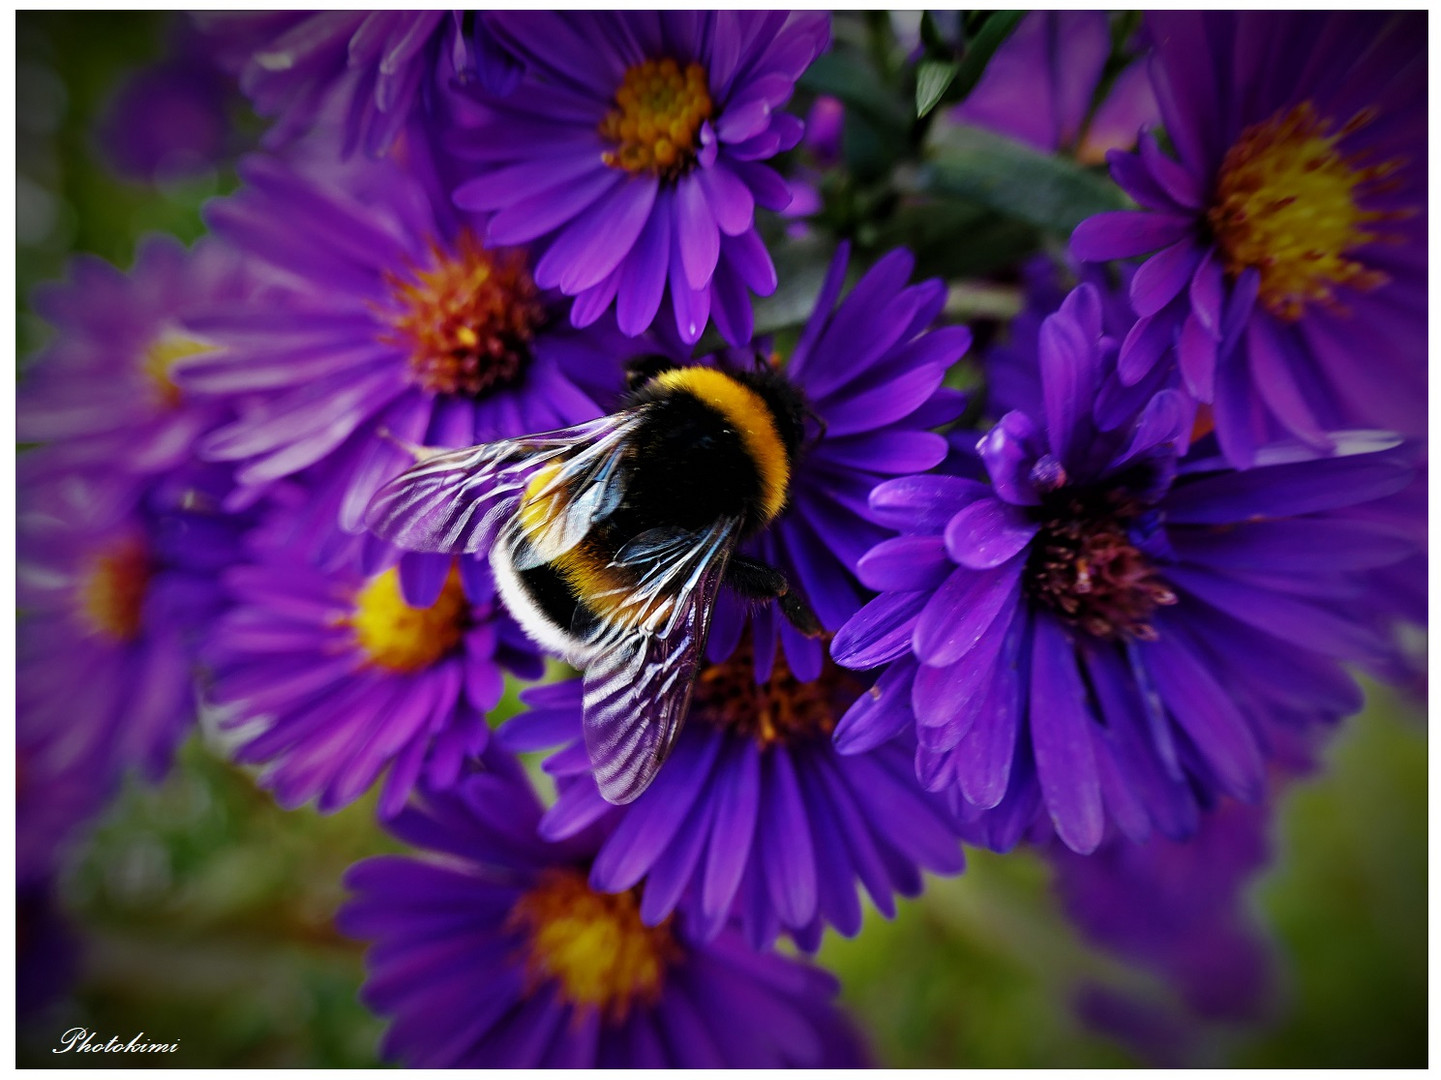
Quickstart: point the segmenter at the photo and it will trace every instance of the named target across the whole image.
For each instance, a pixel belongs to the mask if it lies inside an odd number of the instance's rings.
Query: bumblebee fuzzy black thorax
[[[782,511],[788,498],[791,473],[802,432],[800,395],[781,376],[765,372],[727,372],[705,366],[665,370],[633,393],[631,401],[647,412],[633,443],[634,477],[626,500],[627,506],[661,515],[667,524],[698,529],[721,517],[743,517],[747,533],[763,527]]]

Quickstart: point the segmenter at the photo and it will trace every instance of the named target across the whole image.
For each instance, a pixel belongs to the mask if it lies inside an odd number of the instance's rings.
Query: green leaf
[[[921,61],[917,68],[916,105],[918,117],[923,117],[933,109],[939,102],[954,79],[961,65],[954,61],[944,61],[927,59]]]
[[[927,53],[934,57],[951,56],[958,52],[965,35],[962,18],[959,12],[926,10],[922,12],[920,23],[920,36]]]
[[[1120,189],[1104,176],[1085,169],[1070,159],[1037,151],[1018,142],[976,128],[950,127],[936,132],[925,164],[916,176],[921,190],[932,194],[967,200],[1055,233],[1068,235],[1081,221],[1099,212],[1126,208],[1128,204]]]
[[[989,16],[981,29],[969,44],[958,70],[953,88],[952,100],[959,101],[964,99],[976,86],[995,52],[1014,30],[1026,13],[1022,11],[996,11]]]
[[[848,51],[823,54],[809,67],[800,80],[800,85],[812,92],[834,96],[880,131],[893,133],[903,141],[912,120],[901,104],[884,85],[872,67],[857,55]]]
[[[779,284],[776,292],[767,297],[757,297],[754,303],[755,335],[774,333],[785,328],[802,324],[810,317],[834,252],[834,244],[817,236],[798,239],[772,248]]]
[[[928,200],[902,207],[877,230],[873,245],[878,251],[903,245],[915,254],[917,262],[916,277],[939,277],[951,280],[990,274],[1012,263],[1038,246],[1038,236],[1034,227],[975,205],[954,200]]]

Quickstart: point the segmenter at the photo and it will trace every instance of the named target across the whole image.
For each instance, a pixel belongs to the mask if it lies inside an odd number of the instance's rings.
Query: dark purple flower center
[[[606,114],[599,127],[600,136],[615,147],[602,156],[606,165],[632,173],[649,172],[671,182],[688,172],[695,164],[700,129],[713,112],[704,66],[694,62],[683,68],[672,58],[645,61],[628,69],[615,95],[615,107]]]
[[[487,250],[469,229],[458,235],[453,252],[432,241],[430,266],[413,268],[405,275],[388,275],[394,306],[386,318],[389,324],[381,340],[408,349],[412,382],[431,393],[479,396],[519,381],[532,357],[531,340],[545,318],[545,310],[529,271],[526,253],[520,249]]]
[[[839,716],[866,688],[850,673],[827,660],[820,676],[811,682],[801,682],[790,671],[781,651],[777,651],[770,679],[759,685],[755,679],[755,661],[749,632],[728,660],[704,667],[697,678],[692,714],[767,747],[831,735]]]
[[[578,1010],[600,1010],[611,1023],[623,1022],[633,1003],[655,1004],[659,999],[667,970],[681,958],[681,949],[671,933],[669,917],[655,928],[644,925],[634,890],[613,894],[594,891],[581,871],[572,869],[550,869],[540,875],[537,884],[516,901],[506,925],[522,933],[525,940],[524,965],[530,991],[553,979],[559,997]]]
[[[1345,154],[1338,145],[1348,136],[1375,120],[1374,110],[1363,110],[1338,130],[1307,101],[1244,130],[1223,161],[1208,219],[1231,275],[1253,267],[1260,273],[1260,301],[1275,315],[1290,322],[1300,318],[1308,302],[1340,309],[1334,290],[1339,286],[1366,290],[1384,284],[1388,276],[1347,255],[1356,248],[1386,238],[1373,227],[1379,221],[1406,216],[1406,212],[1367,210],[1361,204],[1363,197],[1386,190],[1383,181],[1401,167],[1399,159],[1364,165],[1361,154]]]
[[[138,636],[141,628],[143,605],[151,574],[150,560],[144,545],[137,540],[127,540],[95,559],[80,586],[81,609],[87,621],[100,633],[118,642],[131,641]]]
[[[1052,610],[1065,622],[1093,636],[1109,640],[1128,637],[1151,641],[1156,637],[1149,620],[1157,607],[1176,603],[1176,597],[1131,538],[1129,526],[1144,508],[1134,497],[1115,491],[1081,491],[1062,489],[1047,496],[1036,512],[1041,528],[1033,542],[1025,571],[1025,587],[1032,600]]]

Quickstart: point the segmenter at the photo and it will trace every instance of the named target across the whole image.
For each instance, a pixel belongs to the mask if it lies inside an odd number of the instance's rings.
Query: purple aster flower
[[[918,772],[928,789],[953,791],[968,817],[984,819],[985,843],[1009,847],[1042,811],[1069,848],[1089,853],[1101,842],[1108,822],[1135,841],[1153,830],[1178,838],[1195,831],[1198,809],[1222,794],[1254,802],[1285,730],[1345,714],[1360,706],[1359,691],[1340,663],[1383,658],[1391,648],[1383,629],[1391,601],[1364,589],[1367,574],[1415,554],[1414,541],[1392,526],[1351,512],[1405,488],[1412,474],[1414,449],[1378,432],[1337,433],[1335,455],[1319,459],[1291,442],[1261,451],[1248,473],[1230,469],[1207,437],[1179,455],[1193,425],[1194,405],[1176,390],[1163,389],[1137,405],[1130,422],[1102,430],[1090,411],[1114,371],[1116,343],[1102,334],[1101,298],[1084,284],[1043,325],[1038,339],[1042,413],[1008,412],[976,446],[990,483],[946,473],[887,481],[872,492],[871,507],[903,534],[874,548],[859,564],[861,580],[882,593],[836,635],[832,654],[853,668],[890,665],[836,729],[842,752],[864,751],[916,721],[919,735]]]
[[[358,530],[362,511],[378,487],[413,461],[404,443],[451,447],[553,429],[593,418],[621,386],[621,357],[639,346],[610,329],[573,330],[566,322],[559,297],[536,288],[525,249],[489,249],[423,182],[393,162],[356,159],[321,176],[272,159],[252,156],[240,166],[246,188],[206,210],[212,226],[278,279],[264,306],[235,303],[189,324],[220,348],[189,362],[179,376],[186,389],[239,403],[240,416],[205,439],[201,450],[215,459],[238,462],[237,480],[251,492],[314,466],[314,501],[308,511],[318,544],[346,544],[335,530]]]
[[[368,955],[369,976],[360,996],[374,1011],[393,1018],[381,1054],[412,1067],[526,1068],[855,1067],[866,1064],[865,1053],[848,1021],[831,1004],[837,985],[824,971],[774,953],[753,952],[733,930],[704,945],[683,937],[669,921],[652,927],[642,921],[634,893],[598,893],[587,884],[595,835],[556,843],[535,837],[542,810],[528,784],[512,774],[481,773],[404,811],[389,824],[397,836],[432,853],[429,859],[382,855],[352,868],[346,881],[357,894],[338,915],[342,932],[376,943]]]
[[[1049,11],[1028,14],[992,57],[979,83],[950,116],[958,122],[992,130],[1044,151],[1067,151],[1086,163],[1101,163],[1109,149],[1134,147],[1141,128],[1155,124],[1159,114],[1142,61],[1129,64],[1109,83],[1100,102],[1095,101],[1112,49],[1110,15],[1100,11]]]
[[[93,256],[78,256],[68,265],[68,281],[38,286],[31,299],[34,310],[56,328],[56,337],[27,364],[16,408],[17,437],[22,441],[52,444],[48,460],[56,467],[105,467],[152,477],[192,461],[196,442],[226,416],[223,408],[183,392],[176,382],[177,365],[210,349],[210,344],[184,328],[182,321],[214,304],[247,302],[253,291],[249,277],[234,254],[213,241],[203,241],[190,252],[169,236],[152,236],[141,241],[132,270],[128,274]]]
[[[458,11],[219,12],[196,17],[203,29],[218,40],[258,114],[278,119],[265,141],[274,148],[289,142],[325,118],[335,117],[343,128],[343,157],[360,148],[373,157],[387,152],[410,120],[433,109],[435,100],[452,80],[462,83],[478,78],[491,92],[506,93],[520,75],[516,63],[491,40],[483,15]]]
[[[1164,12],[1146,16],[1156,48],[1151,71],[1174,158],[1147,135],[1137,154],[1111,154],[1112,176],[1143,209],[1097,215],[1076,228],[1071,249],[1080,259],[1105,260],[1154,253],[1134,275],[1130,291],[1139,320],[1122,345],[1119,372],[1128,384],[1141,378],[1174,349],[1189,393],[1214,407],[1216,431],[1227,459],[1240,468],[1255,462],[1259,447],[1277,437],[1295,438],[1323,453],[1334,448],[1333,428],[1373,424],[1413,435],[1426,430],[1426,22],[1422,13],[1342,12]]]
[[[379,805],[383,817],[399,811],[420,776],[438,788],[455,782],[465,761],[485,749],[490,732],[484,717],[502,698],[505,672],[529,679],[540,677],[544,667],[532,645],[498,603],[488,568],[480,561],[430,558],[441,566],[430,602],[413,606],[403,595],[398,567],[367,574],[360,565],[360,538],[352,538],[347,557],[326,571],[295,555],[296,509],[309,495],[298,485],[276,493],[266,521],[248,540],[248,558],[222,572],[233,603],[211,632],[203,655],[212,678],[206,698],[223,711],[222,729],[238,729],[234,758],[241,763],[268,763],[260,781],[288,809],[315,798],[320,812],[334,811],[362,795],[389,768]]]
[[[55,468],[48,449],[26,454],[20,461],[17,597],[22,614],[17,633],[17,736],[23,757],[35,749],[34,769],[42,801],[51,797],[41,778],[72,775],[69,770],[104,763],[91,778],[97,789],[106,790],[112,776],[135,765],[153,780],[167,769],[173,750],[196,718],[192,670],[199,634],[223,602],[215,575],[233,557],[244,519],[220,512],[226,477],[212,466],[181,469],[143,488],[125,476]]]
[[[454,192],[458,206],[491,214],[486,233],[489,244],[544,243],[535,272],[537,283],[577,298],[570,317],[577,326],[589,325],[614,303],[619,328],[637,335],[653,324],[667,288],[678,333],[688,345],[699,339],[711,315],[724,338],[737,345],[750,339],[753,322],[748,291],[767,296],[777,285],[775,269],[755,226],[755,206],[782,210],[791,198],[786,182],[763,162],[800,141],[802,123],[781,110],[806,66],[829,44],[829,21],[823,12],[528,12],[495,13],[490,26],[498,38],[528,66],[519,90],[503,100],[483,99],[454,149],[474,162],[474,176]]]
[[[657,781],[632,803],[618,809],[603,799],[592,777],[582,734],[582,698],[579,680],[530,689],[521,696],[532,709],[503,725],[499,739],[511,750],[536,750],[564,744],[544,765],[557,778],[558,799],[540,821],[541,835],[554,840],[572,837],[604,818],[611,826],[597,853],[588,878],[595,889],[610,893],[640,892],[639,917],[646,926],[660,925],[679,909],[692,936],[713,939],[737,915],[753,947],[765,948],[785,929],[807,950],[817,949],[827,924],[852,937],[862,926],[858,882],[887,917],[895,914],[894,895],[917,896],[922,888],[921,870],[956,874],[964,865],[954,823],[942,799],[922,793],[915,779],[911,751],[898,740],[851,758],[836,755],[830,737],[837,720],[867,688],[864,681],[828,662],[818,679],[802,683],[778,659],[766,680],[758,682],[748,639],[727,660],[701,668],[686,726]]]

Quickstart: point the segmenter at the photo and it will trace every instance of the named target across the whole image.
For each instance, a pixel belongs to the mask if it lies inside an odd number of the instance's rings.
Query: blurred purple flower
[[[96,131],[97,141],[114,171],[128,179],[156,185],[201,175],[219,165],[233,141],[226,110],[233,87],[229,79],[204,54],[185,48],[183,40],[166,60],[132,74],[113,94]]]
[[[1100,11],[1049,11],[1029,13],[991,58],[980,81],[963,102],[950,113],[953,120],[998,132],[1045,152],[1067,151],[1086,164],[1100,163],[1111,148],[1133,148],[1141,129],[1158,121],[1158,109],[1141,60],[1131,63],[1113,79],[1099,103],[1095,101],[1112,49],[1110,15]]]
[[[1213,404],[1216,429],[1225,457],[1239,468],[1255,463],[1259,448],[1278,436],[1296,439],[1324,453],[1335,447],[1332,430],[1361,423],[1419,435],[1426,422],[1426,21],[1418,12],[1162,12],[1146,16],[1157,49],[1151,70],[1174,158],[1147,135],[1138,154],[1110,154],[1112,176],[1144,209],[1100,214],[1082,223],[1072,237],[1072,252],[1086,261],[1125,258],[1154,252],[1130,282],[1138,321],[1122,345],[1119,372],[1126,383],[1139,381],[1175,347],[1187,390],[1199,400]]]
[[[521,696],[531,709],[503,725],[499,740],[511,750],[528,751],[563,746],[544,765],[557,779],[558,800],[540,820],[542,836],[565,839],[604,819],[611,827],[590,870],[590,885],[603,892],[641,891],[639,918],[652,927],[681,910],[689,933],[710,940],[737,916],[752,947],[768,947],[784,929],[806,950],[815,951],[828,924],[850,937],[860,930],[862,914],[857,889],[861,883],[883,915],[895,916],[894,895],[916,896],[923,887],[921,872],[957,873],[965,863],[945,802],[918,789],[907,748],[898,741],[851,758],[836,755],[830,737],[836,721],[866,688],[863,681],[829,663],[816,681],[800,682],[778,660],[768,679],[758,684],[748,640],[728,660],[701,668],[686,727],[656,782],[631,804],[618,808],[603,800],[592,777],[582,734],[580,680],[531,689]]]
[[[256,156],[241,163],[246,188],[206,209],[211,226],[279,280],[265,305],[233,304],[189,324],[220,348],[194,359],[178,376],[188,391],[237,402],[241,416],[205,439],[201,450],[215,459],[238,462],[237,477],[247,499],[276,480],[313,468],[312,539],[326,556],[347,545],[372,494],[413,460],[403,443],[449,448],[564,427],[596,416],[621,387],[621,358],[640,346],[605,326],[581,333],[565,324],[561,299],[536,288],[524,249],[487,249],[431,188],[393,162],[358,159],[323,172]],[[419,605],[434,601],[433,593],[408,595]]]
[[[829,166],[837,164],[841,158],[844,127],[845,107],[839,99],[828,95],[819,95],[814,101],[805,121],[804,145],[820,166]]]
[[[1200,1046],[1197,1026],[1167,1004],[1092,981],[1085,981],[1074,993],[1073,1006],[1078,1017],[1087,1028],[1114,1039],[1139,1057],[1147,1067],[1157,1069],[1166,1068],[1197,1067],[1200,1063],[1193,1060]]]
[[[520,68],[491,39],[482,14],[457,11],[329,11],[321,12],[227,12],[196,15],[199,26],[213,38],[259,115],[277,118],[264,143],[277,148],[291,142],[324,118],[335,117],[343,128],[342,157],[361,149],[371,156],[386,154],[409,121],[432,110],[436,99],[452,81],[463,83],[477,79],[491,91],[504,94],[515,84]]]
[[[1255,1022],[1263,1017],[1275,992],[1275,955],[1245,895],[1273,858],[1268,837],[1274,805],[1246,806],[1228,801],[1207,816],[1194,837],[1180,843],[1157,836],[1140,845],[1114,839],[1089,856],[1077,855],[1056,843],[1046,851],[1056,870],[1055,884],[1071,920],[1091,940],[1125,960],[1159,975],[1178,995],[1184,1007],[1170,1017],[1183,1030],[1197,1021]],[[1154,1053],[1143,1037],[1138,1048]]]
[[[1130,422],[1102,430],[1091,409],[1114,374],[1116,343],[1103,335],[1100,296],[1084,284],[1043,324],[1038,338],[1042,414],[1008,413],[976,446],[991,484],[955,475],[916,476],[881,483],[871,495],[872,510],[903,535],[878,545],[858,564],[861,580],[882,593],[836,634],[832,654],[850,667],[890,665],[836,729],[842,752],[862,752],[917,722],[919,776],[930,790],[951,789],[990,847],[1013,845],[1042,809],[1066,845],[1083,854],[1099,846],[1108,822],[1138,842],[1155,829],[1175,839],[1195,832],[1198,809],[1224,794],[1249,802],[1262,795],[1265,767],[1285,726],[1303,727],[1358,709],[1361,694],[1339,661],[1373,662],[1389,655],[1390,600],[1362,590],[1367,574],[1416,554],[1414,539],[1392,524],[1350,512],[1405,488],[1413,473],[1414,448],[1374,432],[1337,433],[1335,456],[1319,459],[1297,444],[1278,443],[1259,454],[1250,473],[1230,470],[1208,437],[1179,457],[1193,425],[1194,405],[1170,388],[1136,403]]]
[[[528,783],[510,771],[471,775],[449,794],[428,796],[389,823],[395,835],[432,853],[429,859],[382,855],[353,867],[346,881],[356,893],[337,918],[343,933],[373,942],[362,999],[372,1010],[394,1018],[382,1045],[382,1055],[411,1067],[529,1068],[858,1067],[867,1064],[865,1051],[847,1019],[830,1003],[838,986],[824,971],[774,953],[753,953],[733,930],[704,945],[683,938],[669,922],[650,928],[641,921],[635,895],[595,893],[586,882],[595,835],[557,843],[536,838],[542,810]]]
[[[780,213],[787,221],[786,236],[792,239],[802,239],[812,234],[813,230],[806,220],[824,210],[824,198],[822,193],[823,171],[839,163],[842,151],[844,107],[840,99],[821,94],[815,100],[806,118],[804,135],[800,147],[804,154],[794,161],[787,177],[792,199]]]
[[[397,814],[420,776],[439,789],[455,782],[466,760],[484,750],[490,733],[484,715],[501,700],[506,671],[529,680],[541,676],[544,667],[532,644],[499,604],[488,569],[481,561],[428,557],[440,567],[432,602],[414,607],[403,596],[398,568],[368,575],[359,568],[360,538],[352,539],[350,559],[326,572],[295,554],[296,507],[308,497],[299,486],[277,493],[266,522],[248,538],[248,558],[225,569],[222,577],[234,604],[210,632],[203,657],[212,676],[207,700],[224,710],[223,729],[241,728],[233,757],[241,763],[269,763],[260,781],[288,809],[316,798],[319,811],[332,812],[359,797],[389,768],[379,806],[382,817]]]
[[[233,252],[211,239],[188,251],[173,237],[153,235],[141,241],[133,268],[127,274],[94,256],[77,256],[68,265],[67,281],[39,285],[30,299],[33,309],[56,328],[56,337],[26,364],[16,406],[17,437],[24,442],[48,443],[51,466],[80,469],[95,466],[152,477],[192,461],[197,441],[227,415],[224,407],[183,392],[176,380],[179,365],[213,347],[183,327],[184,320],[218,303],[246,303],[253,294],[253,281]]]
[[[63,727],[39,727],[28,719],[17,731],[16,758],[16,879],[21,889],[44,882],[55,873],[81,828],[99,813],[115,792],[119,772],[109,744],[113,733],[89,723],[73,721]],[[18,698],[22,701],[31,693],[29,673],[22,669]],[[22,622],[20,640],[24,651],[25,626]]]
[[[803,71],[829,43],[829,18],[824,12],[524,12],[495,13],[490,24],[497,37],[529,66],[519,90],[503,100],[484,98],[453,149],[473,162],[473,177],[455,190],[457,205],[490,215],[486,236],[491,244],[544,243],[535,272],[537,283],[577,298],[570,317],[577,327],[591,324],[614,303],[619,329],[634,336],[652,326],[668,286],[676,330],[688,345],[699,339],[711,315],[724,338],[737,345],[753,333],[749,291],[768,296],[777,285],[775,268],[755,226],[755,205],[781,211],[792,198],[783,178],[763,162],[800,141],[803,124],[782,111]]]
[[[226,485],[224,470],[208,467],[183,468],[143,488],[123,475],[55,468],[48,449],[27,453],[20,461],[17,596],[22,615],[17,634],[17,734],[22,756],[33,752],[31,784],[42,785],[47,777],[65,776],[82,761],[97,767],[91,782],[107,791],[113,777],[134,766],[155,780],[168,768],[173,750],[195,721],[194,666],[199,634],[223,605],[217,571],[234,558],[245,518],[220,512]],[[69,799],[40,786],[36,800]]]

